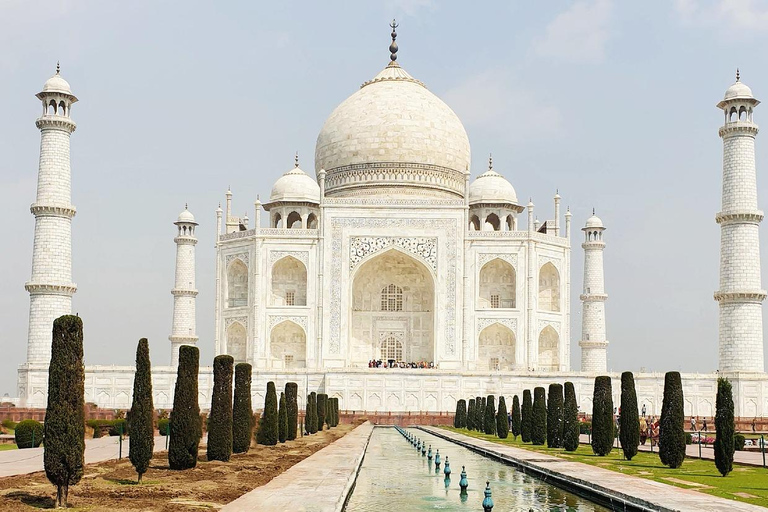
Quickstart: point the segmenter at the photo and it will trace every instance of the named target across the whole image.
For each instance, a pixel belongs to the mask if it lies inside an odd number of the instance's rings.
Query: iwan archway
[[[408,362],[435,361],[434,331],[435,299],[435,288],[433,276],[424,264],[412,256],[393,248],[373,256],[359,265],[352,279],[349,337],[349,363],[353,366],[366,366],[368,361],[378,359]]]

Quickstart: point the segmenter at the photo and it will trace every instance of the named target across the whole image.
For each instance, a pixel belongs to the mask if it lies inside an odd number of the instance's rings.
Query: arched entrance
[[[366,366],[369,360],[386,357],[405,362],[434,361],[434,280],[428,268],[415,258],[396,249],[390,249],[373,257],[361,264],[354,276],[352,286],[352,304],[350,334],[350,363],[354,366]]]
[[[479,336],[478,345],[478,369],[501,370],[509,370],[513,369],[515,362],[516,341],[514,332],[506,326],[498,323],[494,323],[481,331]]]
[[[546,371],[557,371],[559,368],[559,335],[552,326],[546,326],[541,332],[539,336],[538,359],[538,369]]]
[[[273,367],[289,369],[306,367],[306,335],[301,326],[289,320],[287,320],[278,324],[272,329],[270,337],[270,353]]]

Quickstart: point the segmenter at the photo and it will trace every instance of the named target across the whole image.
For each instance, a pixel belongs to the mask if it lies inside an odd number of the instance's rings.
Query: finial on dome
[[[595,215],[595,208],[593,207],[592,211],[592,215]]]
[[[299,166],[299,162],[298,151],[296,151],[295,156],[295,167],[298,168]]]
[[[61,62],[57,61],[56,70],[56,74],[59,75],[60,73],[60,63]]]
[[[737,68],[736,73],[736,82],[739,82],[740,80],[740,73],[739,68]]]
[[[397,55],[398,47],[396,41],[397,34],[395,29],[400,26],[396,22],[394,18],[389,26],[393,29],[391,33],[392,42],[389,48],[391,53],[390,58],[392,63],[395,63],[397,59]]]
[[[489,165],[488,169],[491,170],[493,169],[492,153],[489,153]]]
[[[188,210],[188,203],[185,202],[185,210]]]

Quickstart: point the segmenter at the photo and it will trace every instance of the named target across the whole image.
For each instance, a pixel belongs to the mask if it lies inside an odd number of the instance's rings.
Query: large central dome
[[[338,106],[327,119],[317,139],[315,158],[316,173],[322,169],[326,171],[326,196],[386,195],[444,197],[460,198],[464,196],[465,176],[469,171],[470,159],[470,145],[465,129],[454,111],[426,88],[424,84],[412,77],[393,60],[387,67]]]

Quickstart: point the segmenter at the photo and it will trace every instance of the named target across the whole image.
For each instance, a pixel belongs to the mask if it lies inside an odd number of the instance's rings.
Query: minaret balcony
[[[597,293],[592,293],[588,294],[580,294],[580,300],[586,302],[590,302],[607,301],[608,295],[604,293],[601,294]]]
[[[716,216],[716,221],[718,224],[725,225],[739,223],[759,224],[764,218],[764,213],[759,210],[752,210],[750,211],[741,211],[719,212]]]
[[[605,349],[609,343],[607,340],[601,341],[581,340],[579,342],[579,346],[584,349]]]
[[[76,284],[72,283],[68,284],[48,284],[28,282],[25,285],[25,289],[32,295],[56,295],[71,296],[76,292],[77,288]]]
[[[765,290],[750,291],[741,290],[727,292],[719,291],[714,293],[714,299],[721,303],[756,303],[760,304],[765,299],[767,294]]]
[[[175,288],[171,290],[171,292],[173,296],[188,296],[195,297],[199,294],[197,290],[181,289]]]
[[[746,134],[756,136],[759,130],[758,125],[750,121],[749,122],[743,121],[735,121],[727,123],[719,128],[719,134],[721,138],[727,135],[738,134]]]
[[[71,133],[76,130],[76,123],[71,118],[57,115],[46,115],[36,119],[36,125],[38,129],[59,129],[67,131]]]
[[[70,205],[65,206],[49,205],[43,205],[35,203],[30,206],[30,210],[33,215],[43,217],[45,216],[73,218],[76,214],[76,210],[74,206]]]

